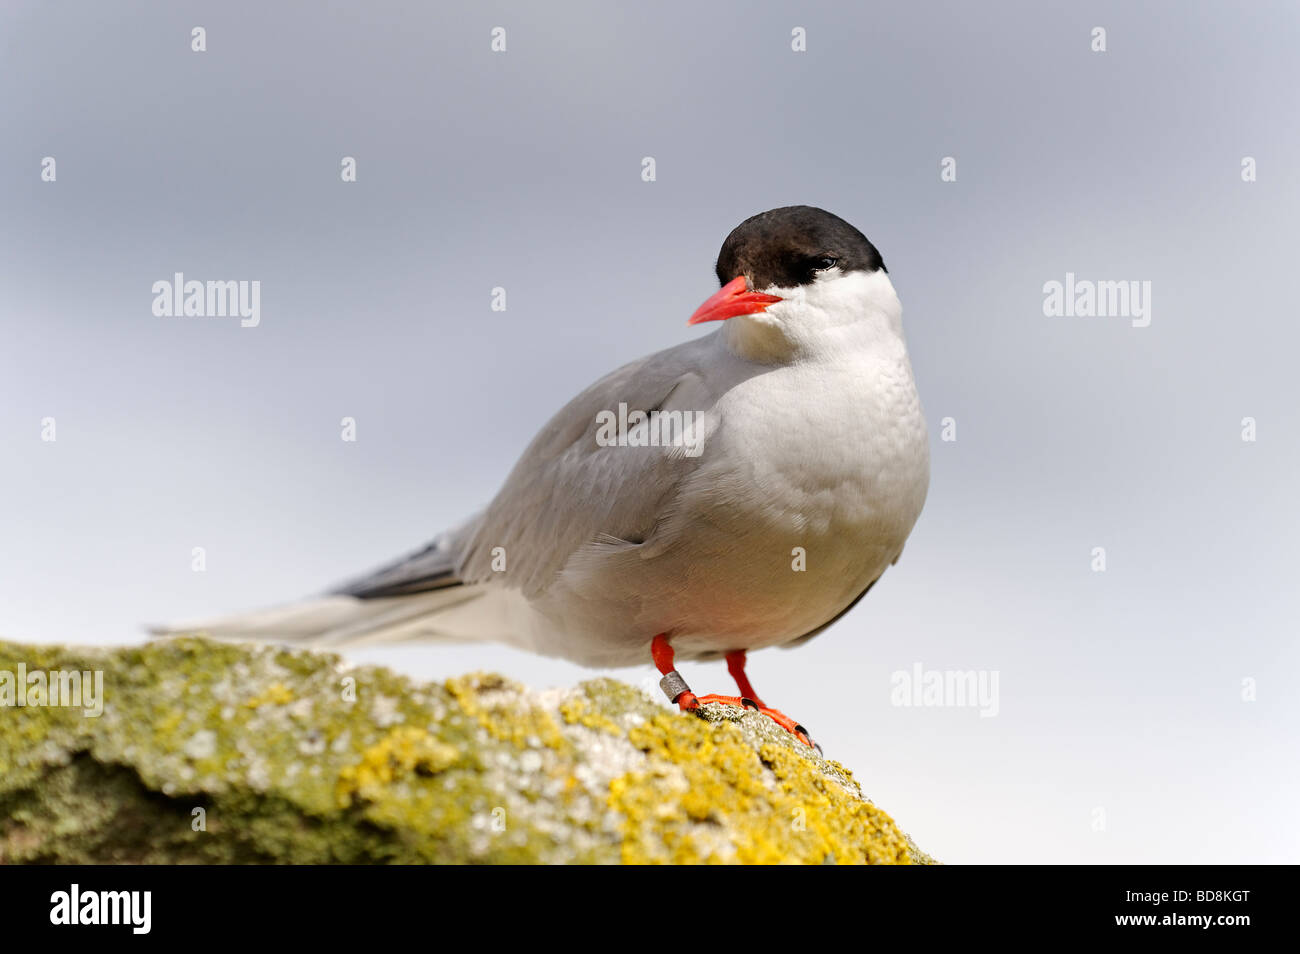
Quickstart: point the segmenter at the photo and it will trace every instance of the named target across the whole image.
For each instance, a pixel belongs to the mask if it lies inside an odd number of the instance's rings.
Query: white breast
[[[868,276],[846,276],[834,295],[781,303],[793,314],[731,319],[718,338],[719,362],[745,362],[743,375],[720,363],[718,375],[739,380],[718,397],[699,468],[682,483],[648,544],[620,551],[554,590],[543,602],[537,649],[563,644],[562,655],[599,666],[641,664],[650,637],[668,632],[681,658],[782,644],[816,629],[843,611],[896,559],[922,508],[928,487],[929,461],[926,427],[902,336],[897,297],[883,272]],[[803,318],[796,334],[783,325]],[[827,312],[827,299],[842,310]]]

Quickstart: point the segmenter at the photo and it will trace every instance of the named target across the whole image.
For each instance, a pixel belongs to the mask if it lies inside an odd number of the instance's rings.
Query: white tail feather
[[[151,627],[150,632],[156,636],[192,635],[224,640],[269,641],[306,644],[329,648],[416,640],[443,641],[511,640],[511,633],[500,631],[501,614],[489,608],[499,600],[485,598],[493,592],[481,587],[453,587],[410,596],[370,599],[333,595],[232,616]],[[469,612],[472,603],[479,612]]]

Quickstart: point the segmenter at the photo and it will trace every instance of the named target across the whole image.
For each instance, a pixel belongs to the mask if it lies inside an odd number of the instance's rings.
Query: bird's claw
[[[748,697],[739,696],[707,695],[699,698],[689,691],[676,701],[683,711],[693,711],[708,703],[717,703],[752,710],[766,716],[803,743],[814,749],[821,755],[823,750],[813,740],[805,728],[780,711],[766,706],[760,702]]]

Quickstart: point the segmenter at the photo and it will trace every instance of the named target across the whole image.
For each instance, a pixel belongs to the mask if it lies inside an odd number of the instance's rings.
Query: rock
[[[679,714],[620,682],[600,678],[566,690],[535,692],[496,675],[478,674],[422,685],[380,667],[352,666],[332,655],[186,638],[112,650],[0,644],[0,863],[556,863],[661,862],[932,863],[884,812],[865,799],[846,768],[817,756],[758,713],[711,705],[700,716]],[[95,671],[102,672],[102,714],[95,716]],[[47,703],[72,701],[72,688],[85,689],[77,707]]]

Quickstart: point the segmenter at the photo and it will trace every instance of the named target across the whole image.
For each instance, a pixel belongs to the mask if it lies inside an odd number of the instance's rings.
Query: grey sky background
[[[881,250],[898,292],[933,443],[929,502],[900,562],[847,618],[804,648],[754,654],[749,672],[766,699],[797,717],[922,846],[947,862],[1300,862],[1296,744],[1298,399],[1295,218],[1300,202],[1300,8],[1291,3],[1010,4],[656,3],[615,10],[604,4],[4,3],[0,19],[0,636],[14,640],[119,643],[142,639],[140,623],[236,611],[310,594],[417,545],[486,503],[536,429],[571,395],[614,366],[697,334],[684,320],[717,285],[711,266],[724,235],[748,214],[793,202],[820,205],[854,222]],[[494,669],[538,687],[571,684],[596,672],[494,646],[426,646],[356,653],[425,679]],[[179,270],[189,278],[261,280],[262,323],[153,317],[151,285]],[[1151,281],[1153,320],[1044,318],[1042,285],[1070,271],[1082,279]],[[924,668],[999,672],[1000,712],[891,706],[890,673]],[[696,691],[729,690],[723,665],[687,664]],[[359,182],[340,182],[341,157],[357,157]],[[491,27],[507,28],[507,53],[489,51]],[[1092,27],[1107,28],[1108,52],[1090,51]],[[508,289],[508,311],[489,310],[492,287]],[[807,28],[807,53],[790,51],[792,27]],[[942,157],[957,158],[957,182],[940,182]],[[190,52],[190,28],[202,25],[209,50]],[[207,548],[207,572],[190,571],[192,547]],[[657,182],[641,182],[641,157],[657,159]],[[57,159],[57,183],[40,181],[43,156]],[[358,441],[339,439],[343,416],[357,418]],[[1242,157],[1256,157],[1259,181],[1242,182]],[[651,666],[613,674],[651,686]],[[957,441],[938,440],[943,417],[956,418]],[[41,441],[42,418],[57,419],[57,442]],[[1258,441],[1240,439],[1245,416],[1258,420]],[[1241,700],[1245,678],[1257,679],[1258,701]],[[1106,547],[1107,571],[1091,571],[1096,546]]]

